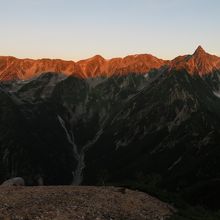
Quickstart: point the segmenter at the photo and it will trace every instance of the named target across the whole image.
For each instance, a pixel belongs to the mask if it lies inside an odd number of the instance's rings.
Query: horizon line
[[[8,57],[15,58],[21,60],[42,60],[46,59],[51,60],[57,60],[68,61],[77,62],[93,58],[94,57],[99,56],[106,60],[116,59],[118,58],[122,58],[122,59],[130,56],[147,55],[149,55],[165,61],[173,60],[174,59],[180,56],[191,55],[199,48],[202,48],[206,53],[220,57],[220,55],[215,54],[207,52],[206,49],[205,51],[201,45],[198,45],[194,51],[193,53],[189,53],[181,54],[177,55],[170,59],[160,57],[160,56],[155,55],[151,53],[130,53],[126,55],[110,57],[111,58],[106,58],[106,57],[102,55],[97,53],[97,54],[92,55],[86,58],[73,59],[69,58],[51,57],[30,56],[25,56],[7,55],[1,55],[0,53],[0,57]]]

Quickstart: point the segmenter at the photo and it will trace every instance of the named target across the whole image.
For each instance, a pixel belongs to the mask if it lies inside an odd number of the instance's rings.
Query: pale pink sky
[[[77,60],[89,57],[98,54],[108,58],[140,53],[150,53],[158,57],[165,59],[171,59],[178,55],[192,53],[197,46],[201,45],[209,52],[220,56],[220,31],[219,27],[220,21],[220,1],[216,0],[135,0],[58,0],[0,0],[1,5],[0,22],[1,31],[0,36],[0,55],[12,55],[22,58],[26,57],[35,58],[40,58],[45,57]]]

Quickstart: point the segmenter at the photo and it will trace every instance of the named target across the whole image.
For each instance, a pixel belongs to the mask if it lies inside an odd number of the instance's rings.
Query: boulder
[[[10,179],[9,179],[5,181],[0,185],[2,186],[25,186],[25,182],[23,178],[21,177],[15,177]]]

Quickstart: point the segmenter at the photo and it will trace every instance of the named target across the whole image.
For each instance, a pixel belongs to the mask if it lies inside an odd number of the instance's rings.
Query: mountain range
[[[176,193],[193,204],[198,204],[219,209],[220,182],[220,58],[206,53],[200,45],[193,54],[181,56],[169,61],[159,59],[151,55],[135,55],[107,60],[99,56],[77,62],[45,59],[40,60],[22,59],[11,57],[0,57],[0,181],[17,176],[23,177],[28,185],[36,185],[40,184],[51,185],[64,184],[83,185],[125,185],[131,187],[159,190]]]
[[[147,54],[140,55],[128,56],[124,58],[115,58],[108,60],[104,59],[102,56],[98,55],[88,59],[76,62],[72,61],[57,60],[45,59],[36,60],[28,59],[19,59],[12,57],[0,57],[0,80],[26,79],[30,79],[44,72],[57,72],[62,73],[66,75],[73,75],[77,77],[84,78],[103,76],[121,75],[125,75],[129,73],[145,73],[154,68],[158,69],[159,68],[168,62]]]
[[[200,45],[193,55],[188,55],[180,56],[170,61],[159,59],[149,54],[132,55],[122,58],[115,58],[108,60],[99,55],[94,56],[94,57],[76,62],[72,61],[67,61],[56,59],[41,59],[37,60],[29,59],[20,59],[13,57],[8,57],[0,56],[0,80],[12,80],[17,79],[26,80],[38,76],[44,72],[55,72],[62,73],[68,76],[73,75],[77,77],[84,78],[119,75],[126,75],[130,73],[145,74],[154,69],[159,69],[162,67],[166,66],[172,69],[176,69],[178,70],[183,69],[187,70],[191,74],[206,75],[220,69],[220,58],[216,56],[206,53]]]

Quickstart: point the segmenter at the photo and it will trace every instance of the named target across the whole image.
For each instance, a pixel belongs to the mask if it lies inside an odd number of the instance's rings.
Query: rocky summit
[[[0,188],[0,219],[7,219],[46,220],[65,220],[69,219],[80,220],[107,220],[112,219],[119,220],[117,219],[136,220],[154,220],[167,219],[176,211],[173,207],[150,196],[144,193],[123,188],[109,187],[85,187],[57,186],[55,187],[32,187],[6,188],[4,187]]]

